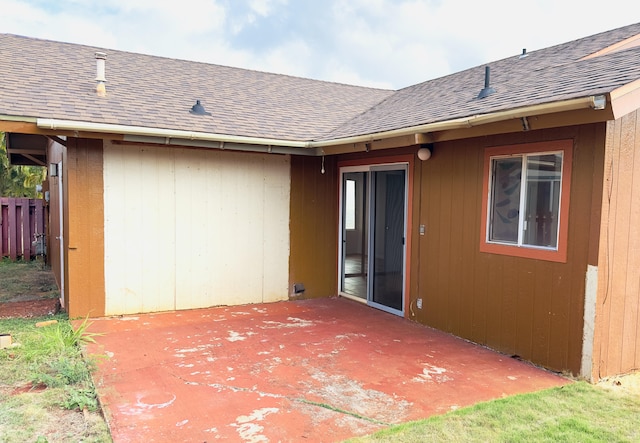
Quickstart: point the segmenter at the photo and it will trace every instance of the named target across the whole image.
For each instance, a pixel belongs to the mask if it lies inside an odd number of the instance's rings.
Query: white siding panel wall
[[[108,315],[287,300],[288,294],[290,161],[288,156],[254,154],[201,150],[113,145],[107,144],[105,148],[104,171],[105,195],[105,247],[106,311]]]

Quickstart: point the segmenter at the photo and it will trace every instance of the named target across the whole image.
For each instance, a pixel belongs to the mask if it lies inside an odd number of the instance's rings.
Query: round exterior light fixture
[[[431,150],[427,147],[423,147],[418,150],[417,154],[418,158],[422,161],[426,161],[430,158],[432,154]]]

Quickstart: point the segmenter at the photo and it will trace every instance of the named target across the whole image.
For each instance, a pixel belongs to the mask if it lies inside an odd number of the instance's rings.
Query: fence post
[[[8,222],[9,226],[9,243],[8,241],[10,259],[13,261],[17,260],[17,243],[18,235],[16,215],[16,199],[11,198],[8,205],[9,209],[9,217]]]
[[[0,257],[4,257],[8,255],[9,251],[8,246],[8,240],[9,236],[8,227],[8,198],[0,198]]]

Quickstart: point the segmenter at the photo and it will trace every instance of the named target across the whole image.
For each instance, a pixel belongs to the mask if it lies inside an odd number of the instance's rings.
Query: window
[[[345,179],[345,229],[350,230],[356,230],[356,181],[351,179]]]
[[[484,173],[483,214],[480,251],[486,252],[561,262],[566,262],[566,248],[572,152],[572,141],[555,141],[551,142],[490,148],[485,151]]]

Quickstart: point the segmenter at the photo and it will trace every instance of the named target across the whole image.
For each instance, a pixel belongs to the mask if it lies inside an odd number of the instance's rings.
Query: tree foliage
[[[6,134],[0,131],[0,196],[5,197],[17,197],[36,198],[41,197],[36,191],[36,185],[41,184],[46,177],[46,167],[34,166],[10,165],[6,147]]]

